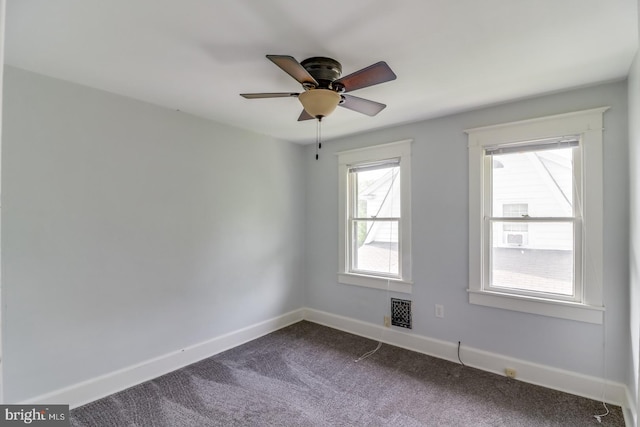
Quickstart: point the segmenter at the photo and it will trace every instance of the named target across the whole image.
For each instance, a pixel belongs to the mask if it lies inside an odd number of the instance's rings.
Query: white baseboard
[[[177,351],[173,352],[79,383],[21,402],[25,404],[50,403],[68,404],[74,408],[152,379],[250,341],[302,320],[306,320],[336,329],[450,361],[457,362],[457,344],[412,334],[309,308],[303,308],[285,314]],[[633,427],[638,412],[625,385],[613,382],[603,383],[602,379],[533,363],[463,346],[461,354],[466,365],[502,375],[506,366],[518,370],[518,380],[598,400],[602,399],[603,385],[606,402],[623,406],[626,424]]]
[[[623,413],[625,421],[625,425],[631,427],[636,427],[640,426],[640,421],[638,418],[638,409],[635,400],[627,387],[626,399],[626,403],[623,407]]]
[[[294,323],[303,320],[304,310],[299,309],[285,314],[206,341],[180,350],[163,355],[117,371],[35,397],[21,403],[28,404],[56,404],[69,404],[70,408],[74,408],[160,376],[260,337]]]
[[[625,426],[631,427],[635,427],[638,425],[637,422],[637,414],[629,408],[627,407],[623,407],[623,413],[625,424]]]
[[[518,374],[516,379],[529,383],[597,400],[602,400],[604,387],[604,401],[629,409],[629,394],[624,384],[609,381],[605,383],[600,378],[550,367],[463,346],[461,353],[465,365],[504,376],[504,369],[508,367],[516,369]],[[307,308],[304,315],[305,320],[410,350],[458,363],[457,350],[457,343],[449,342],[425,337],[400,331],[321,311]]]

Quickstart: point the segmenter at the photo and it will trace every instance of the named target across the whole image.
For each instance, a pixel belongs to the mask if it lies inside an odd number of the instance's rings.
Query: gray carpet
[[[624,426],[621,407],[610,407],[611,413],[599,423],[592,416],[605,410],[599,402],[528,384],[384,344],[372,357],[354,364],[355,359],[376,347],[377,342],[303,321],[228,351],[71,411],[71,426],[350,426],[595,426]]]

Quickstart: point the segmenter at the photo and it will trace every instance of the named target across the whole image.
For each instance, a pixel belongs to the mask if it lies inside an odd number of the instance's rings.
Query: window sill
[[[531,297],[503,294],[495,292],[481,291],[472,290],[468,289],[469,295],[469,302],[473,304],[529,313],[578,321],[596,324],[603,324],[604,307],[594,306],[578,303],[548,300]]]
[[[348,273],[338,273],[338,282],[342,284],[366,287],[410,294],[412,293],[412,282],[395,279],[389,279],[380,277]]]

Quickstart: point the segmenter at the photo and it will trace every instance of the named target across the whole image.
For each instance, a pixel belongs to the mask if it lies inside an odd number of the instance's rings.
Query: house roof
[[[342,62],[343,76],[381,60],[386,61],[398,76],[397,80],[357,91],[353,94],[387,104],[387,108],[374,118],[340,108],[323,122],[323,136],[328,139],[407,122],[411,122],[534,95],[625,78],[638,46],[637,0],[539,0],[530,2],[506,0],[403,0],[397,1],[369,0],[312,2],[287,0],[254,1],[148,0],[24,0],[7,2],[5,62],[9,65],[130,97],[290,141],[308,143],[315,139],[314,122],[296,122],[302,108],[295,98],[248,100],[238,96],[243,92],[298,92],[301,86],[265,58],[265,54],[287,54],[301,60],[313,56],[328,56]]]

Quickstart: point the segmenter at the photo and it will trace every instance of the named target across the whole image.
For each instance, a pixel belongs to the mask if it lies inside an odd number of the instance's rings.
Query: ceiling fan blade
[[[298,119],[298,121],[302,121],[316,119],[308,113],[307,112],[307,111],[303,109]]]
[[[280,92],[278,93],[251,93],[241,94],[239,95],[247,99],[273,98],[286,97],[297,97],[300,93]]]
[[[387,106],[384,104],[350,95],[343,95],[344,102],[340,103],[339,106],[370,116],[374,116],[384,109]]]
[[[348,75],[337,80],[333,83],[343,85],[346,92],[352,91],[378,84],[393,80],[395,80],[397,76],[383,60],[379,62]]]
[[[295,79],[302,84],[311,84],[317,87],[319,85],[315,78],[309,74],[307,70],[293,57],[285,55],[266,55],[266,57]]]

